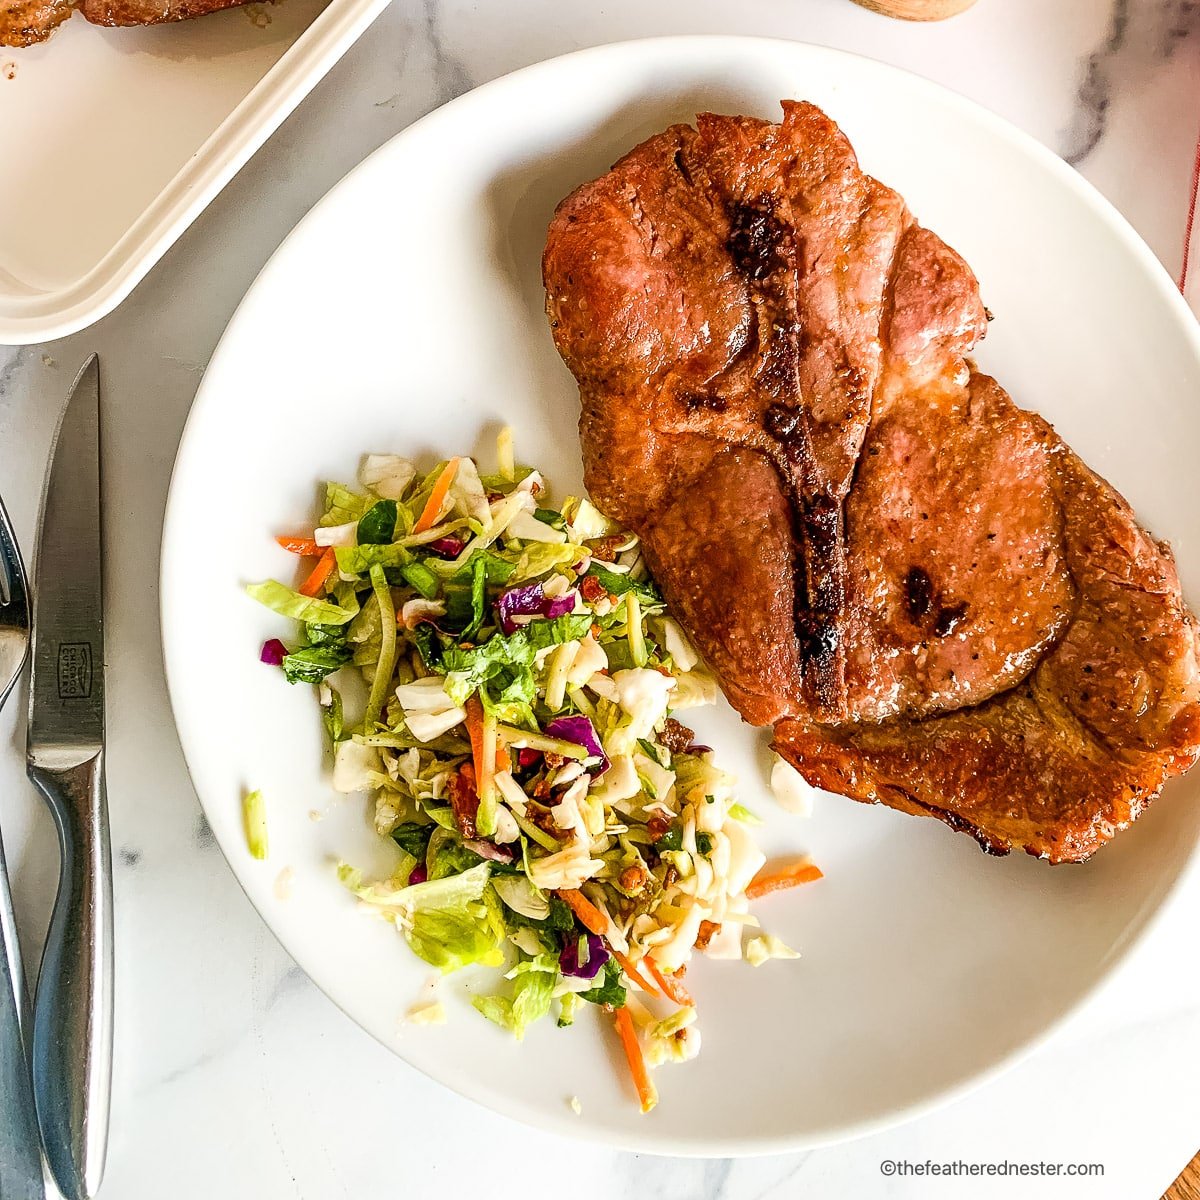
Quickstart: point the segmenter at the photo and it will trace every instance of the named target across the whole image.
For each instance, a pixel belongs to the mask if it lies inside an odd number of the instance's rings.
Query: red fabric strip
[[[1200,187],[1200,141],[1198,139],[1192,179],[1186,223],[1182,263],[1179,281],[1179,287],[1182,293],[1185,289],[1188,275],[1191,243],[1197,205],[1198,191]]]

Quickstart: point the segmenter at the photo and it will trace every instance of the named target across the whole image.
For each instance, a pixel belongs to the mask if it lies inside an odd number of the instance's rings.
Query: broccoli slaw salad
[[[681,719],[690,708],[715,702],[719,690],[649,576],[637,541],[579,496],[550,507],[542,474],[514,463],[511,432],[499,435],[497,472],[483,475],[472,457],[454,457],[426,472],[395,454],[367,456],[356,489],[329,482],[324,513],[314,531],[276,540],[303,561],[298,589],[271,580],[248,587],[251,597],[300,625],[294,637],[266,641],[260,658],[291,682],[313,685],[333,752],[332,786],[341,793],[370,793],[375,830],[396,846],[396,867],[387,879],[364,880],[352,865],[340,864],[339,877],[366,909],[395,925],[415,954],[442,972],[485,967],[471,998],[478,1013],[521,1039],[530,1025],[548,1016],[565,1027],[591,1005],[607,1013],[617,1032],[643,1113],[658,1101],[650,1068],[694,1057],[700,1048],[697,1009],[684,979],[693,952],[758,964],[797,953],[760,929],[750,903],[761,895],[822,877],[806,858],[769,869],[750,832],[757,819],[734,798],[734,782]],[[252,792],[244,808],[248,842],[256,858],[268,854],[263,796]],[[772,777],[776,791],[808,787],[779,759]],[[442,1003],[432,999],[410,1011],[413,1020],[444,1021]]]

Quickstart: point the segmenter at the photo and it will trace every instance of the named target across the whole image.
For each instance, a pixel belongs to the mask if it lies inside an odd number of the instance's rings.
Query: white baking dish
[[[176,24],[134,29],[102,29],[76,15],[45,44],[20,51],[0,48],[0,279],[0,344],[29,344],[68,334],[95,322],[121,301],[216,194],[386,6],[387,0],[283,0],[276,4],[255,4]]]

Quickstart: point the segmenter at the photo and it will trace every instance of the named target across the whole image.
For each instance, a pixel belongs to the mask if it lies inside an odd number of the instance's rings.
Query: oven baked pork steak
[[[245,4],[249,0],[0,0],[0,46],[25,47],[43,41],[77,9],[93,24],[108,26],[139,26],[178,21]]]
[[[1041,417],[1020,408],[966,357],[988,323],[974,274],[958,254],[915,220],[900,195],[861,171],[848,140],[820,109],[785,101],[783,122],[707,114],[656,135],[562,201],[551,223],[542,266],[555,345],[579,383],[585,481],[597,505],[640,534],[650,568],[731,702],[749,723],[774,726],[774,746],[814,786],[942,820],[997,855],[1016,847],[1053,862],[1082,861],[1140,814],[1169,777],[1190,768],[1200,751],[1200,677],[1196,621],[1184,602],[1170,550],[1140,527],[1128,503],[1080,460]]]

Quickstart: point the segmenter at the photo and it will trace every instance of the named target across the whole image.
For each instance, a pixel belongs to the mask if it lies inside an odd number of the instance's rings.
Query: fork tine
[[[0,609],[11,608],[18,610],[16,614],[8,613],[9,620],[15,615],[20,619],[27,618],[28,592],[24,567],[11,523],[2,499],[0,499]]]

